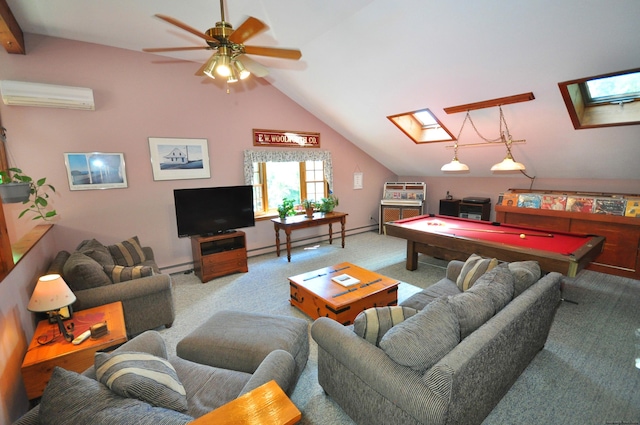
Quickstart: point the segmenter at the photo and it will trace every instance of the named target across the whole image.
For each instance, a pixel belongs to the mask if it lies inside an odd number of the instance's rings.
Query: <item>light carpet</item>
[[[553,423],[582,424],[637,423],[640,419],[640,371],[633,366],[633,330],[640,327],[640,282],[583,270],[575,279],[566,279],[564,294],[565,298],[577,301],[578,305],[565,302],[560,305],[545,348],[537,356],[483,424],[549,424]],[[222,277],[203,284],[194,274],[173,274],[177,315],[173,328],[160,330],[170,353],[175,353],[176,343],[216,311],[231,309],[293,316],[313,320],[289,304],[289,286],[287,277],[347,261],[401,281],[398,297],[401,301],[445,276],[446,262],[420,255],[418,270],[412,272],[405,269],[406,241],[370,232],[347,236],[345,248],[323,242],[293,249],[291,263],[284,257],[276,257],[274,253],[249,258],[249,272]],[[290,398],[303,413],[301,424],[328,425],[354,423],[322,390],[317,381],[317,346],[311,337],[309,362]]]

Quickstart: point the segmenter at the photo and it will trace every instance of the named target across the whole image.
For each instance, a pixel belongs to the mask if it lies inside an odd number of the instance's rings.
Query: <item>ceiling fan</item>
[[[254,17],[250,17],[246,20],[235,30],[225,19],[223,0],[220,0],[221,21],[215,23],[215,27],[209,29],[204,33],[174,18],[160,14],[154,15],[165,21],[199,37],[207,41],[205,46],[159,48],[144,48],[144,52],[161,52],[199,50],[215,50],[216,52],[196,73],[196,75],[204,75],[215,79],[216,75],[231,83],[246,78],[252,73],[259,77],[265,77],[269,72],[264,66],[244,55],[255,55],[296,60],[300,59],[302,53],[296,49],[288,49],[254,46],[246,46],[243,42],[269,28],[266,24]]]

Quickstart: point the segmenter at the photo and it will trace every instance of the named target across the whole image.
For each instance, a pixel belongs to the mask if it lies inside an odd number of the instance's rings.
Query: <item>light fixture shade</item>
[[[441,171],[448,172],[464,172],[469,171],[469,167],[466,164],[460,163],[456,156],[451,162],[446,164],[441,167]]]
[[[250,76],[251,73],[247,70],[240,60],[235,60],[233,63],[240,79],[242,80],[245,79]]]
[[[491,167],[491,171],[525,171],[525,166],[521,163],[515,162],[511,155],[508,153],[504,160],[501,162],[496,164]]]
[[[229,77],[231,74],[231,64],[230,57],[226,53],[226,49],[221,48],[217,58],[217,63],[215,67],[215,73],[222,77]]]
[[[217,64],[217,55],[213,55],[208,61],[206,64],[204,70],[203,68],[203,73],[209,77],[215,80],[214,71]]]
[[[45,312],[57,310],[72,304],[76,299],[76,297],[63,279],[59,274],[51,274],[40,277],[37,283],[28,305],[28,310],[34,312]]]

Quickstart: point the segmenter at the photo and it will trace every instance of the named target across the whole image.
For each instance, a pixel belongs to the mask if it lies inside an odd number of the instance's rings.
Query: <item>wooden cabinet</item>
[[[496,221],[507,224],[574,233],[592,234],[606,237],[602,253],[586,268],[594,271],[636,279],[640,279],[640,219],[635,217],[629,217],[599,214],[512,207],[497,205],[495,209],[496,213]]]
[[[406,218],[416,217],[423,214],[423,205],[388,205],[382,204],[380,207],[379,232],[381,235],[384,230],[384,224],[390,221],[394,221]]]
[[[248,272],[248,268],[246,244],[246,236],[244,232],[239,231],[211,236],[195,236],[191,238],[192,250],[194,262],[194,269],[195,273],[203,283],[218,277],[238,272]]]

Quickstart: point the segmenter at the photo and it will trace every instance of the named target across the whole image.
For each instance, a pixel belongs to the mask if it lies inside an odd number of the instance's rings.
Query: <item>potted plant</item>
[[[281,204],[279,204],[277,208],[279,216],[281,219],[285,219],[287,216],[291,216],[295,214],[295,212],[294,208],[295,208],[294,200],[290,198],[284,198]]]
[[[28,212],[36,213],[32,220],[40,219],[47,220],[57,215],[55,210],[47,210],[49,194],[45,191],[50,190],[55,192],[55,187],[45,182],[47,177],[36,180],[24,174],[20,168],[9,168],[9,170],[4,170],[0,171],[0,193],[3,203],[16,203],[31,204],[19,214],[18,218],[22,217]]]
[[[335,195],[331,194],[326,198],[321,198],[321,203],[319,207],[319,211],[326,213],[331,212],[333,211],[335,207],[339,205],[339,201],[337,197]]]
[[[308,218],[312,218],[313,216],[315,205],[316,207],[315,201],[307,199],[306,199],[302,201],[302,205],[305,210],[307,219]]]

